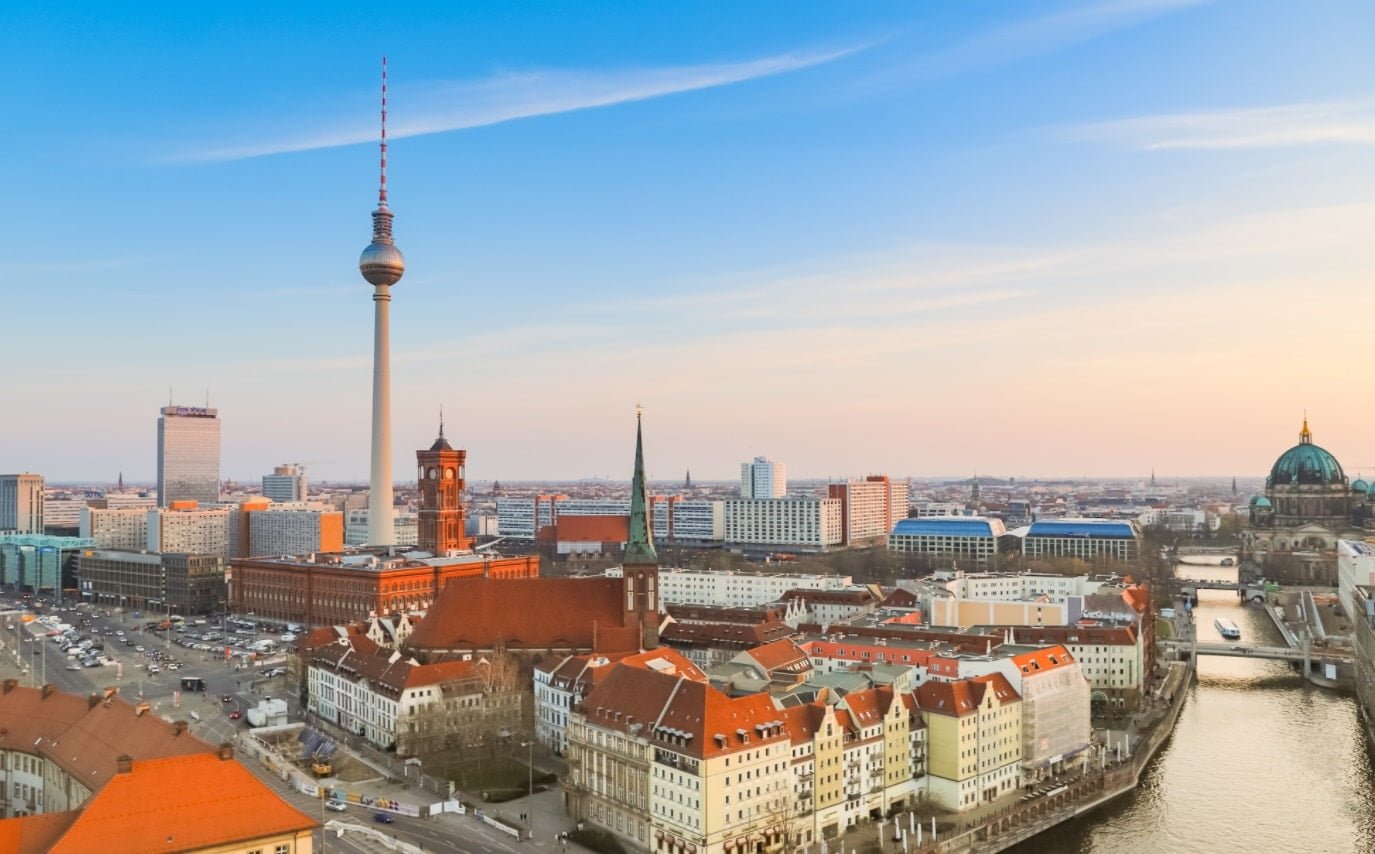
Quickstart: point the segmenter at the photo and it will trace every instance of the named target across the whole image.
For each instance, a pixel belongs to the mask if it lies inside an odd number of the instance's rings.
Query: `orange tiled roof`
[[[948,682],[929,680],[917,688],[915,694],[918,704],[923,711],[954,717],[962,717],[976,713],[983,696],[984,685],[967,680]]]
[[[1019,702],[1021,697],[1016,690],[1001,672],[992,673],[973,677],[968,681],[981,685],[985,685],[994,692],[994,696],[998,699],[1000,703]]]
[[[1061,645],[1055,645],[1012,656],[1013,663],[1020,669],[1022,673],[1030,675],[1074,664],[1074,657]]]
[[[800,665],[809,665],[809,659],[807,653],[796,643],[790,639],[784,638],[748,650],[746,654],[767,671],[772,671]]]
[[[50,851],[58,838],[71,826],[78,816],[77,811],[67,811],[0,820],[0,851],[26,854]]]
[[[149,712],[147,705],[135,706],[119,697],[114,688],[88,697],[57,691],[20,687],[8,679],[0,691],[0,748],[46,757],[91,790],[98,789],[115,774],[118,756],[127,755],[147,759],[199,753],[213,753],[216,748],[187,732],[184,722],[174,725]]]
[[[508,649],[578,649],[612,651],[639,651],[639,628],[624,625],[623,580],[615,577],[506,579],[474,577],[455,579],[444,587],[425,619],[406,642],[408,647],[421,650],[458,650],[491,649],[503,644]]]
[[[131,772],[117,774],[80,809],[76,819],[49,849],[52,854],[147,854],[188,851],[238,843],[284,834],[308,833],[320,823],[288,804],[237,761],[214,754],[135,761]]]
[[[700,668],[680,653],[670,648],[662,647],[620,658],[619,663],[626,666],[652,670],[670,675],[679,675],[697,681],[705,681],[708,677]]]
[[[556,535],[558,540],[564,542],[586,542],[623,543],[627,541],[629,536],[629,516],[581,515],[560,514],[556,526]]]

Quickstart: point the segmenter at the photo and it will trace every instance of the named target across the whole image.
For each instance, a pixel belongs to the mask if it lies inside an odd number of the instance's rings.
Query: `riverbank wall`
[[[1129,758],[1066,785],[1064,793],[1011,808],[1004,814],[992,816],[983,824],[933,845],[929,844],[916,850],[922,854],[993,854],[1004,851],[1056,826],[1087,814],[1107,803],[1134,790],[1139,784],[1143,773],[1173,733],[1195,675],[1192,661],[1173,662],[1158,693],[1162,705],[1142,716],[1139,741]]]

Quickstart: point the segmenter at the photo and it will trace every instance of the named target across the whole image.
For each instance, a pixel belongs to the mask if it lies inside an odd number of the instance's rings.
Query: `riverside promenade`
[[[1128,734],[1132,741],[1130,755],[1119,762],[1105,763],[1065,782],[1056,794],[1000,807],[994,806],[983,814],[961,816],[953,827],[939,828],[937,841],[932,843],[927,835],[919,846],[909,833],[906,843],[886,839],[881,842],[889,851],[905,851],[914,854],[992,854],[1003,851],[1055,826],[1083,815],[1136,788],[1144,771],[1172,733],[1184,703],[1194,672],[1192,662],[1173,662],[1154,695],[1154,703],[1135,718]],[[869,845],[859,850],[876,850]]]

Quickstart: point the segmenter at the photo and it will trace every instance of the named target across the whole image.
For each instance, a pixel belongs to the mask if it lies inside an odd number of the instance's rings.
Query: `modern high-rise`
[[[24,473],[0,475],[0,531],[42,534],[44,525],[43,512],[43,476],[35,474]]]
[[[843,543],[853,546],[882,544],[899,519],[907,518],[908,488],[906,481],[895,481],[884,475],[872,475],[863,479],[828,485],[828,496],[842,501]]]
[[[772,461],[762,456],[758,456],[753,461],[742,463],[740,495],[741,499],[772,499],[785,497],[787,489],[786,476],[786,466],[782,463]]]
[[[262,493],[264,497],[277,502],[297,502],[307,500],[308,482],[304,468],[298,464],[275,466],[273,474],[262,476]]]
[[[208,506],[219,501],[220,447],[220,424],[216,408],[169,406],[162,409],[158,421],[157,506],[166,507],[177,501],[194,501]]]

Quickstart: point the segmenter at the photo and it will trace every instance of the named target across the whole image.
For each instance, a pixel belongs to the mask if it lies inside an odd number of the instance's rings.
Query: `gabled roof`
[[[784,638],[748,650],[743,654],[748,656],[766,671],[772,671],[801,668],[804,664],[807,669],[811,669],[808,654],[796,643],[790,639]]]
[[[915,695],[918,704],[923,711],[953,717],[963,717],[976,713],[983,696],[984,686],[967,679],[951,682],[929,680],[917,688]]]
[[[320,823],[291,806],[237,761],[211,753],[133,762],[133,771],[117,774],[78,811],[73,822],[48,849],[52,854],[152,854],[156,852],[181,852],[223,846],[280,834],[310,831]]]
[[[766,693],[733,698],[704,682],[635,667],[617,665],[582,702],[582,710],[589,724],[630,733],[669,747],[674,751],[701,758],[709,758],[788,737],[783,713]]]
[[[992,673],[973,677],[968,681],[988,687],[1001,704],[1011,702],[1020,702],[1021,696],[1001,672]]]
[[[635,626],[624,626],[623,579],[606,577],[507,579],[475,577],[454,579],[443,588],[428,614],[405,643],[409,648],[423,650],[491,649],[503,644],[508,649],[570,649],[638,651],[640,634]]]
[[[1063,667],[1069,666],[1075,663],[1073,656],[1061,644],[1047,647],[1013,655],[1012,660],[1024,675],[1033,675]]]
[[[908,590],[899,587],[887,595],[880,603],[881,606],[899,608],[914,608],[919,605],[920,599],[915,594]]]
[[[116,773],[117,757],[127,755],[146,759],[214,752],[215,748],[187,732],[184,721],[176,726],[151,713],[147,704],[135,706],[119,697],[113,689],[86,697],[50,689],[24,688],[7,679],[0,695],[0,749],[15,750],[47,758],[92,791],[98,789]]]

